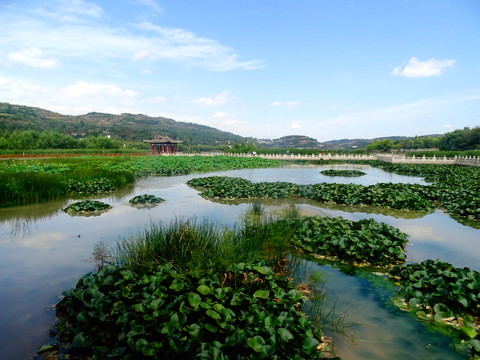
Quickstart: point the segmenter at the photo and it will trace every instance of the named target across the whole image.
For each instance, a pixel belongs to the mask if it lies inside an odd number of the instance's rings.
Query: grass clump
[[[12,172],[0,171],[0,204],[11,204],[18,203],[23,204],[42,201],[52,200],[66,195],[70,191],[63,177],[55,174],[49,173],[25,172]]]
[[[207,221],[199,223],[194,219],[177,219],[166,225],[154,222],[142,233],[127,239],[118,240],[115,256],[122,265],[137,268],[147,268],[155,264],[172,263],[179,271],[196,270],[204,271],[215,267],[219,261],[220,265],[228,262],[232,262],[235,257],[235,237],[233,232],[214,223]]]

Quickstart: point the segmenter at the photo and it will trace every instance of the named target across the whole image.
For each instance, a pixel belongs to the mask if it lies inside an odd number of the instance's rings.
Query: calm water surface
[[[209,218],[230,227],[234,225],[250,206],[246,203],[226,204],[211,202],[199,196],[197,191],[186,186],[185,182],[194,177],[216,175],[238,176],[254,181],[284,181],[302,184],[311,184],[321,182],[351,182],[366,185],[382,182],[405,182],[424,183],[422,179],[386,173],[379,169],[362,166],[349,166],[345,168],[364,170],[368,175],[358,178],[334,178],[321,175],[320,170],[342,166],[297,166],[277,169],[250,169],[172,177],[159,177],[143,179],[130,188],[105,197],[94,197],[114,206],[110,211],[99,216],[87,217],[71,216],[61,211],[71,200],[0,209],[0,311],[0,359],[31,359],[37,348],[48,341],[48,333],[55,320],[54,305],[58,302],[61,292],[74,286],[79,277],[95,268],[91,258],[93,248],[100,240],[110,247],[118,239],[139,233],[152,222],[169,222],[176,218]],[[322,273],[325,278],[329,301],[333,304],[336,300],[337,311],[346,313],[346,323],[356,323],[347,332],[348,336],[336,336],[336,353],[346,359],[393,359],[397,358],[448,359],[463,359],[467,357],[451,350],[448,338],[432,332],[408,314],[402,313],[388,305],[385,294],[367,277],[349,275],[340,269],[329,265],[322,266],[305,260],[302,268],[306,275],[313,271]],[[431,214],[382,211],[378,209],[323,206],[312,202],[300,202],[298,205],[304,213],[343,217],[354,220],[370,218],[398,227],[410,236],[407,252],[408,262],[418,262],[428,258],[451,262],[457,266],[468,266],[480,271],[480,230],[460,224],[439,210]],[[138,209],[127,205],[130,198],[144,193],[152,194],[167,199],[162,205],[149,209]],[[278,201],[268,206],[271,211],[282,208]]]

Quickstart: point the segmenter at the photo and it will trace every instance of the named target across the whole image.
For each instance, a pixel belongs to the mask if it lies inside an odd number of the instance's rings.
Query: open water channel
[[[367,175],[357,178],[326,177],[319,173],[322,169],[342,167],[337,165],[325,167],[317,166],[299,166],[269,169],[249,169],[171,177],[151,177],[139,181],[132,187],[101,197],[89,197],[111,204],[114,208],[99,216],[85,217],[68,215],[60,210],[75,200],[60,201],[0,209],[0,359],[31,359],[39,347],[49,341],[49,332],[55,321],[54,305],[59,301],[61,292],[74,286],[79,278],[95,268],[91,258],[94,247],[101,241],[108,247],[113,246],[117,240],[137,234],[154,222],[168,223],[175,218],[206,218],[231,227],[245,214],[250,204],[226,204],[213,202],[203,198],[184,183],[194,177],[217,175],[238,176],[253,181],[284,181],[301,184],[310,184],[322,182],[349,182],[368,185],[380,182],[400,182],[423,183],[422,179],[387,173],[377,168],[361,167]],[[346,335],[335,335],[335,352],[345,360],[368,359],[372,360],[418,358],[425,359],[467,359],[466,355],[459,354],[452,348],[450,339],[429,329],[410,314],[397,310],[388,300],[391,291],[379,286],[374,276],[366,275],[360,271],[355,275],[335,265],[321,265],[315,262],[303,260],[297,272],[307,277],[312,271],[320,274],[321,279],[316,286],[325,286],[328,293],[327,307],[335,305],[337,314],[344,314],[344,322]],[[408,262],[418,262],[428,259],[441,259],[461,268],[465,265],[480,272],[480,230],[459,223],[440,210],[428,214],[395,211],[389,212],[374,208],[333,207],[318,203],[300,201],[297,205],[304,213],[313,215],[340,216],[353,220],[373,218],[399,228],[410,236],[407,249]],[[139,209],[130,206],[127,201],[134,196],[146,193],[165,198],[165,202],[153,208]],[[276,202],[265,206],[272,211],[281,208],[282,204]],[[344,169],[360,169],[350,165]]]

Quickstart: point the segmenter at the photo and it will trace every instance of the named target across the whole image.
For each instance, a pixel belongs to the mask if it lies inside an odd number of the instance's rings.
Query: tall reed
[[[225,262],[231,261],[235,255],[232,231],[205,220],[199,224],[195,219],[176,219],[168,225],[163,225],[159,223],[153,223],[143,232],[131,238],[118,240],[115,252],[115,257],[118,264],[136,267],[149,267],[154,264],[170,262],[180,270],[207,270]]]
[[[0,171],[0,204],[18,203],[22,204],[39,201],[52,200],[65,196],[68,192],[68,187],[64,175],[39,172],[6,172]]]
[[[267,216],[261,220],[254,212],[248,211],[242,222],[232,230],[220,226],[214,222],[206,220],[199,222],[195,219],[176,219],[167,225],[159,223],[151,223],[149,227],[142,232],[129,238],[119,239],[113,252],[117,263],[124,266],[138,267],[147,269],[155,264],[170,262],[182,271],[209,270],[213,271],[232,263],[261,258],[268,260],[279,258],[287,250],[292,228],[284,217],[293,215],[284,215],[280,218],[273,216]]]

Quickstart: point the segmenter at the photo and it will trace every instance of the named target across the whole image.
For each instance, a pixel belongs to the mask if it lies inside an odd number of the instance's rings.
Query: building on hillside
[[[182,142],[181,140],[174,140],[167,136],[157,136],[151,140],[144,140],[143,142],[150,144],[150,154],[156,155],[163,154],[176,154],[178,147],[177,149],[178,144]]]

